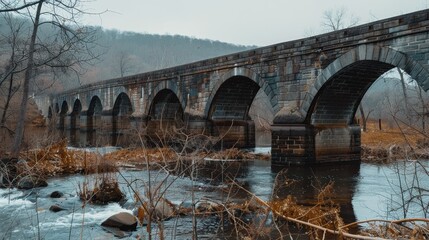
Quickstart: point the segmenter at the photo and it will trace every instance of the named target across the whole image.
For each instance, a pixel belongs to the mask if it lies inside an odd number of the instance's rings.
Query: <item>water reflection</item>
[[[282,199],[290,195],[294,196],[299,204],[310,205],[317,203],[317,196],[324,187],[333,182],[333,194],[329,196],[332,201],[340,206],[341,216],[346,223],[355,222],[356,218],[352,204],[352,200],[355,193],[360,173],[360,163],[341,163],[333,165],[328,165],[309,167],[291,167],[285,168],[271,167],[272,171],[276,178],[273,190],[273,196]]]
[[[308,205],[317,203],[317,197],[320,190],[329,183],[334,182],[334,191],[330,199],[341,207],[341,215],[345,222],[354,222],[356,219],[352,204],[353,195],[354,196],[360,173],[360,163],[346,164],[338,164],[326,166],[306,167],[291,167],[283,168],[271,166],[270,161],[204,161],[206,162],[198,167],[197,175],[199,179],[204,179],[212,185],[219,185],[223,184],[228,187],[229,197],[244,201],[249,199],[248,191],[265,200],[270,200],[276,198],[284,199],[289,195],[295,196],[299,204]]]

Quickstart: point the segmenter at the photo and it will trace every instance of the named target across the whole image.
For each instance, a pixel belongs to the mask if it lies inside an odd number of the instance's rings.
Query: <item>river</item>
[[[122,205],[116,203],[100,206],[82,203],[77,194],[79,185],[85,181],[94,181],[94,176],[76,175],[50,179],[48,187],[24,191],[13,189],[0,189],[0,239],[115,239],[114,235],[100,227],[101,221],[118,212],[132,212],[135,207],[131,189],[127,186],[127,182],[133,182],[132,187],[142,192],[150,180],[152,186],[159,185],[163,180],[168,179],[161,185],[168,187],[165,197],[174,203],[190,206],[192,202],[192,192],[196,200],[209,199],[216,201],[223,201],[227,200],[239,202],[250,198],[244,191],[234,187],[231,191],[231,180],[248,191],[265,200],[269,200],[274,196],[281,198],[291,194],[301,203],[311,202],[323,186],[332,181],[334,182],[334,194],[331,198],[341,206],[341,215],[345,222],[350,222],[376,218],[393,219],[408,217],[425,217],[419,204],[428,204],[429,200],[427,197],[410,205],[405,216],[401,203],[400,187],[410,187],[418,178],[420,186],[429,186],[428,176],[421,172],[421,166],[411,162],[401,162],[380,165],[367,163],[355,164],[338,164],[311,168],[307,167],[291,167],[286,170],[273,167],[266,161],[255,160],[244,162],[221,162],[208,161],[197,169],[196,178],[192,181],[190,177],[170,175],[162,171],[151,171],[123,169],[117,177],[128,200]],[[191,239],[192,217],[184,216],[164,221],[166,239]],[[219,218],[213,216],[198,218],[197,226],[199,239],[228,238],[230,233],[227,226],[221,234]],[[131,233],[130,239],[146,235],[146,227],[138,227],[138,231]],[[54,191],[62,191],[65,195],[57,200],[48,196]],[[49,207],[55,204],[67,209],[56,213],[49,211]],[[429,161],[423,161],[424,168],[428,169]],[[418,175],[413,174],[417,168]],[[235,238],[233,233],[231,239]]]

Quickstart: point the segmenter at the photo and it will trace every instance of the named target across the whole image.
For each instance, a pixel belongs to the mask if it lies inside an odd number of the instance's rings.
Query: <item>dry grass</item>
[[[367,131],[361,133],[362,153],[362,160],[372,162],[386,162],[397,159],[422,159],[429,157],[429,150],[428,152],[429,143],[427,135],[412,127],[402,124],[398,127],[384,127],[380,131],[378,127],[378,123],[374,122],[370,122],[367,127]]]
[[[177,153],[173,149],[167,148],[149,148],[151,149],[143,148],[136,148],[132,149],[124,149],[103,155],[106,161],[114,162],[133,163],[144,163],[147,161],[151,163],[162,163],[170,161],[175,161],[177,158]]]
[[[67,149],[67,141],[63,140],[59,142],[41,149],[37,149],[25,152],[21,154],[21,158],[26,159],[29,167],[31,169],[39,175],[44,176],[50,176],[80,173],[94,173],[111,172],[116,171],[116,165],[112,162],[106,161],[99,155],[95,153],[90,153],[83,151]]]
[[[296,219],[328,229],[338,229],[345,225],[340,215],[340,207],[332,201],[331,198],[334,194],[333,189],[333,181],[320,190],[317,197],[318,201],[313,205],[304,205],[298,204],[295,198],[290,195],[284,199],[272,201],[268,203],[270,207],[277,215],[286,216],[290,218]],[[323,239],[326,233],[323,231],[307,226],[307,232],[312,239]]]
[[[245,151],[235,148],[232,148],[221,151],[213,152],[208,153],[206,157],[208,157],[214,159],[224,159],[245,160],[252,160],[256,159],[263,160],[270,160],[270,156],[267,154],[257,154],[250,152]]]
[[[412,146],[416,145],[417,141],[424,137],[420,133],[407,126],[401,126],[401,129],[397,127],[385,127],[383,126],[382,130],[378,130],[378,123],[374,122],[369,122],[367,128],[367,132],[362,132],[361,139],[362,144],[367,146],[380,147],[388,147],[394,145],[403,146],[407,146],[409,142]]]
[[[89,181],[87,181],[78,186],[79,188],[78,194],[83,201],[95,204],[103,204],[101,205],[107,204],[110,202],[118,202],[124,199],[125,195],[121,192],[116,176],[112,173],[103,173],[95,178],[94,182],[91,187]]]

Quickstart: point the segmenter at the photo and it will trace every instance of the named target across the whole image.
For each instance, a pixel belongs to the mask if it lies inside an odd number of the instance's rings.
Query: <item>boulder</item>
[[[58,205],[53,205],[48,209],[53,212],[58,212],[63,210],[67,210],[66,209]]]
[[[22,178],[18,181],[17,186],[18,189],[31,189],[39,187],[44,187],[48,186],[48,184],[45,179],[41,178],[37,176],[33,176],[29,175]]]
[[[55,191],[51,193],[50,196],[52,198],[60,198],[64,196],[65,195],[61,192],[59,191]]]
[[[135,231],[137,226],[137,221],[136,217],[131,214],[127,212],[120,212],[110,217],[101,224],[101,226],[106,227],[117,228],[124,231]]]

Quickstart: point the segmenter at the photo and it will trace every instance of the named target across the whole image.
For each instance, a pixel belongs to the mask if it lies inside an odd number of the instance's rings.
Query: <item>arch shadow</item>
[[[111,134],[112,140],[111,144],[114,146],[120,146],[129,145],[131,139],[127,137],[131,129],[131,115],[134,110],[131,101],[129,97],[126,93],[122,92],[117,96],[115,101],[114,106],[112,110],[112,132]]]
[[[82,109],[82,105],[80,100],[76,99],[74,102],[72,111],[70,114],[70,136],[69,143],[73,146],[79,146],[80,138],[80,117]]]
[[[174,94],[180,104],[181,108],[183,111],[186,109],[187,103],[186,92],[182,92],[179,88],[177,84],[177,83],[172,80],[168,80],[170,81],[166,81],[158,83],[149,96],[148,99],[148,103],[150,104],[146,104],[144,114],[145,112],[146,116],[150,116],[151,112],[153,109],[154,102],[158,101],[160,100],[155,98],[159,97],[161,92],[169,91]]]
[[[245,78],[251,81],[257,85],[262,89],[270,100],[271,107],[273,108],[275,113],[279,110],[278,100],[276,96],[273,88],[262,78],[256,73],[250,69],[240,67],[232,69],[221,76],[221,79],[218,80],[213,87],[210,92],[210,94],[206,103],[204,113],[204,117],[208,119],[212,109],[212,105],[220,89],[224,83],[230,79],[235,78]]]
[[[97,136],[101,130],[101,117],[103,109],[103,107],[100,98],[97,96],[93,96],[90,101],[86,116],[86,139],[81,139],[85,144],[83,145],[97,146]]]

